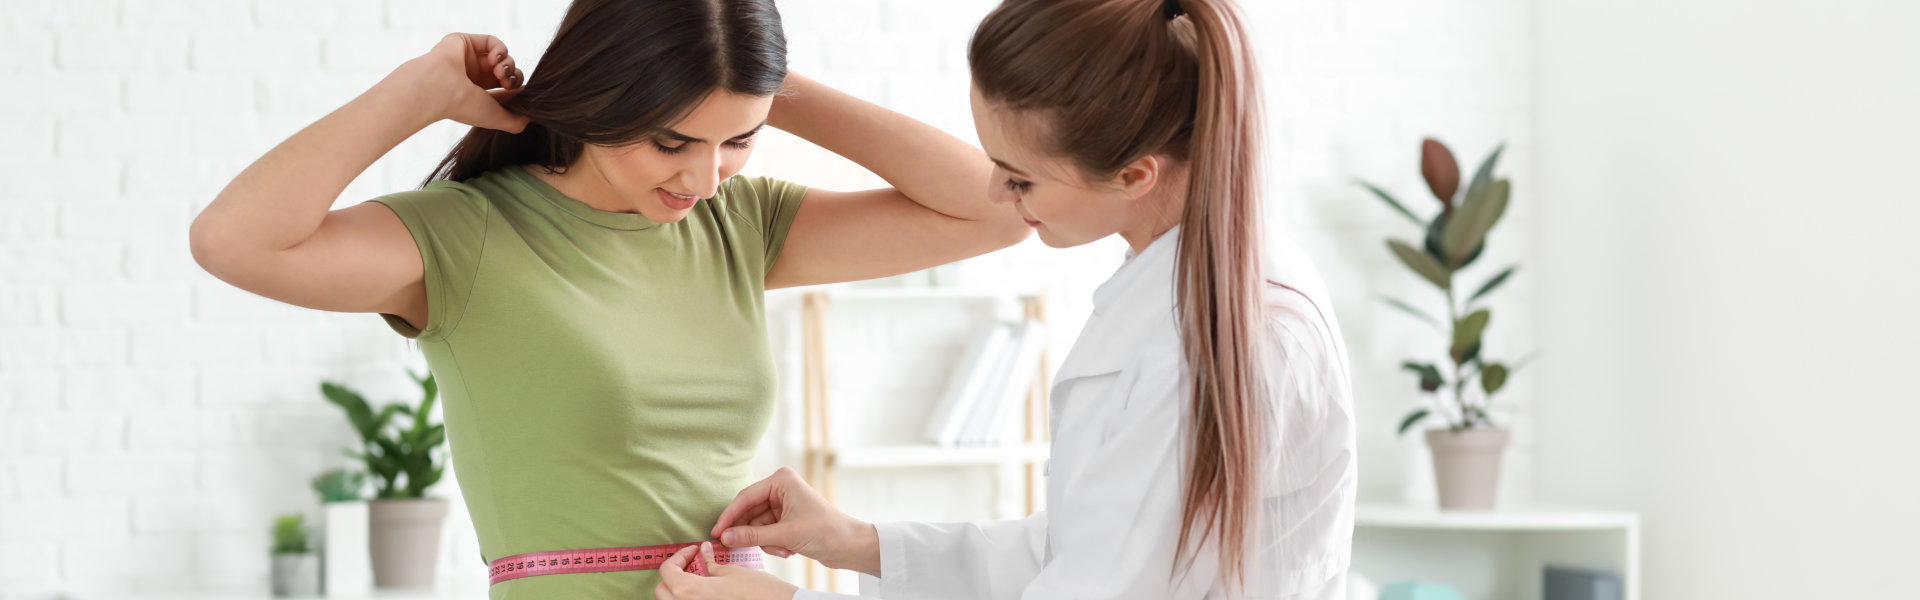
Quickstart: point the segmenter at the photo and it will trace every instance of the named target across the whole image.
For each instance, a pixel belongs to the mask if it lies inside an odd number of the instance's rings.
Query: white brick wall
[[[0,187],[0,597],[36,597],[77,590],[264,587],[266,527],[275,513],[315,508],[306,478],[345,461],[338,451],[353,435],[314,389],[321,378],[344,381],[385,400],[412,397],[403,369],[421,366],[417,355],[373,317],[317,313],[267,302],[213,281],[192,265],[184,239],[190,217],[250,160],[454,30],[497,33],[531,66],[563,10],[560,0],[278,2],[267,0],[7,0],[0,26],[0,75],[13,91],[0,95],[0,158],[8,185]],[[1517,184],[1516,207],[1492,249],[1496,262],[1529,255],[1532,211],[1532,4],[1523,0],[1291,0],[1248,2],[1269,90],[1275,232],[1298,237],[1316,255],[1335,290],[1357,370],[1366,494],[1393,498],[1420,471],[1408,444],[1391,439],[1390,425],[1413,400],[1410,382],[1393,365],[1433,345],[1429,335],[1368,300],[1376,291],[1413,295],[1424,291],[1386,255],[1379,238],[1406,228],[1350,184],[1361,176],[1411,197],[1418,192],[1415,145],[1425,133],[1442,136],[1471,164],[1501,139],[1510,143],[1504,170]],[[971,139],[963,45],[990,1],[792,0],[783,3],[795,69]],[[902,350],[883,378],[837,368],[842,398],[874,409],[836,412],[845,440],[882,441],[916,425],[926,409],[882,404],[936,390],[958,342],[952,307],[894,307],[835,322],[841,360],[887,360],[879,348]],[[1062,251],[1031,244],[938,272],[942,283],[1001,283],[1049,293],[1058,360],[1086,314],[1088,295],[1119,261],[1120,243]],[[1003,474],[977,469],[848,476],[840,489],[850,506],[875,518],[964,518],[1009,512]],[[874,176],[777,131],[768,135],[749,170],[837,190],[877,185]],[[792,460],[799,433],[796,293],[773,295],[771,320],[783,375],[782,412],[763,446],[762,469]],[[403,145],[348,188],[338,206],[414,185],[461,129],[442,123]],[[1505,356],[1531,347],[1530,283],[1523,270],[1497,309],[1496,335]],[[472,574],[471,533],[456,511],[450,572]],[[1506,398],[1523,424],[1531,388],[1523,375]],[[1528,455],[1515,452],[1512,488],[1525,492]]]

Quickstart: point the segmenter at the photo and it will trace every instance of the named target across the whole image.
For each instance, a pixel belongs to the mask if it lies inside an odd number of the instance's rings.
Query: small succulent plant
[[[312,480],[313,489],[320,494],[322,503],[349,502],[360,500],[360,494],[366,479],[364,472],[345,469],[335,469],[323,473]]]
[[[1446,337],[1449,365],[1409,360],[1402,367],[1417,374],[1421,391],[1433,394],[1450,387],[1452,404],[1439,412],[1451,430],[1493,426],[1486,407],[1520,364],[1511,365],[1487,359],[1483,354],[1483,339],[1493,313],[1480,302],[1514,275],[1518,265],[1508,266],[1483,280],[1476,288],[1462,287],[1460,272],[1482,257],[1489,233],[1505,213],[1510,197],[1510,181],[1493,175],[1503,147],[1495,149],[1481,164],[1465,190],[1460,190],[1460,168],[1450,149],[1430,137],[1422,143],[1421,171],[1426,184],[1440,205],[1438,213],[1425,220],[1380,187],[1360,182],[1376,196],[1421,229],[1424,237],[1419,245],[1392,238],[1386,244],[1399,261],[1442,293],[1446,311],[1444,320],[1410,302],[1388,297],[1383,302],[1437,329]],[[1397,431],[1402,435],[1437,411],[1424,407],[1412,411],[1401,420]],[[1477,381],[1484,395],[1478,402],[1467,399],[1468,384]]]
[[[298,513],[290,513],[278,517],[275,521],[273,527],[273,540],[271,552],[275,554],[304,554],[312,550],[306,529],[303,515]]]

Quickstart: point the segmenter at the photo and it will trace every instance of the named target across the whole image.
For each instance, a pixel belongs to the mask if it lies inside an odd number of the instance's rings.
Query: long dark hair
[[[474,127],[440,163],[422,184],[438,180],[464,181],[496,168],[532,163],[552,172],[562,172],[578,158],[585,145],[620,146],[649,138],[687,114],[710,93],[719,90],[746,95],[772,95],[779,91],[787,74],[786,44],[779,14],[772,0],[575,0],[522,90],[502,105],[531,119],[520,134]]]
[[[1261,487],[1258,463],[1269,440],[1266,386],[1258,356],[1265,318],[1259,180],[1261,126],[1255,67],[1242,18],[1232,0],[1007,0],[980,23],[968,52],[974,82],[984,98],[1016,111],[1030,111],[1046,120],[1048,153],[1069,158],[1084,174],[1105,179],[1139,158],[1159,154],[1189,163],[1190,174],[1180,236],[1176,278],[1183,350],[1190,376],[1189,432],[1178,556],[1188,564],[1210,537],[1219,543],[1222,574],[1236,589],[1245,583],[1247,539],[1259,517]]]

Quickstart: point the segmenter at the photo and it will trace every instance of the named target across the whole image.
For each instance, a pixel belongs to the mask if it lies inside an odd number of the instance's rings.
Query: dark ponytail
[[[474,127],[439,164],[423,183],[439,180],[464,181],[494,169],[529,163],[559,173],[577,160],[586,145],[619,146],[646,139],[683,117],[715,90],[747,95],[777,94],[787,74],[785,39],[773,0],[575,0],[522,90],[502,105],[531,119],[527,127],[518,134]]]

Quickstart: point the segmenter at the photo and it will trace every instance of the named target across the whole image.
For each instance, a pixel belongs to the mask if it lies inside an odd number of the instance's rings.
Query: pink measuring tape
[[[699,542],[646,546],[534,552],[509,556],[489,562],[492,585],[520,578],[546,575],[613,572],[657,569],[676,552],[689,546],[697,546]],[[757,547],[728,548],[715,542],[713,546],[715,563],[754,569],[764,569],[761,551]],[[706,577],[705,561],[696,554],[686,571]]]

